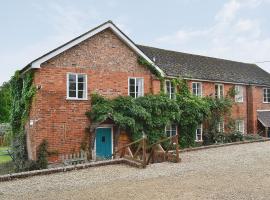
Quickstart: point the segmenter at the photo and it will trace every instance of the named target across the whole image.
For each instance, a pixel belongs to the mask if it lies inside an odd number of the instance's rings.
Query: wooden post
[[[146,136],[144,132],[143,133],[143,139],[142,143],[143,157],[143,168],[147,167],[146,166]]]
[[[179,151],[179,135],[177,134],[175,138],[176,148],[176,163],[179,163],[180,162]]]
[[[268,127],[265,127],[265,137],[268,137]]]

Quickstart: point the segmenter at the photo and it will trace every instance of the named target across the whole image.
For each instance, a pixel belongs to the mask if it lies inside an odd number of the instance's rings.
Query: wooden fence
[[[150,163],[162,162],[166,161],[175,162],[177,163],[180,162],[179,151],[178,139],[178,135],[173,135],[175,136],[168,137],[160,140],[153,144],[147,145],[147,140],[146,136],[138,140],[124,146],[114,152],[113,157],[114,158],[120,157],[121,158],[125,158],[136,162],[141,163],[144,168]],[[165,142],[169,142],[169,144],[166,148],[165,151],[163,145],[161,144]]]

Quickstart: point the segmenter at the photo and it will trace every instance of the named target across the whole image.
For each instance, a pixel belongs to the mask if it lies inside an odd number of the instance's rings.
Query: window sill
[[[265,104],[269,104],[270,102],[262,102]]]
[[[88,101],[88,99],[86,98],[82,99],[78,98],[66,98],[66,100],[71,101]]]
[[[236,103],[240,103],[241,104],[245,102],[242,101],[238,101],[240,102],[236,101],[234,102]]]

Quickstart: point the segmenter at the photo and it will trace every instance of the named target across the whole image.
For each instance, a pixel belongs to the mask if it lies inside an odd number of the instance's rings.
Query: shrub
[[[41,144],[39,145],[37,153],[37,158],[36,167],[39,169],[46,169],[48,166],[48,144],[47,140],[43,140]],[[34,168],[34,165],[33,166]]]

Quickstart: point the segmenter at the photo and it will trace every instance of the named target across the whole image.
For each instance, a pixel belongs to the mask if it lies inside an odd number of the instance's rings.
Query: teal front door
[[[110,157],[112,154],[112,132],[111,128],[97,128],[96,131],[96,156],[97,158],[101,158]]]

